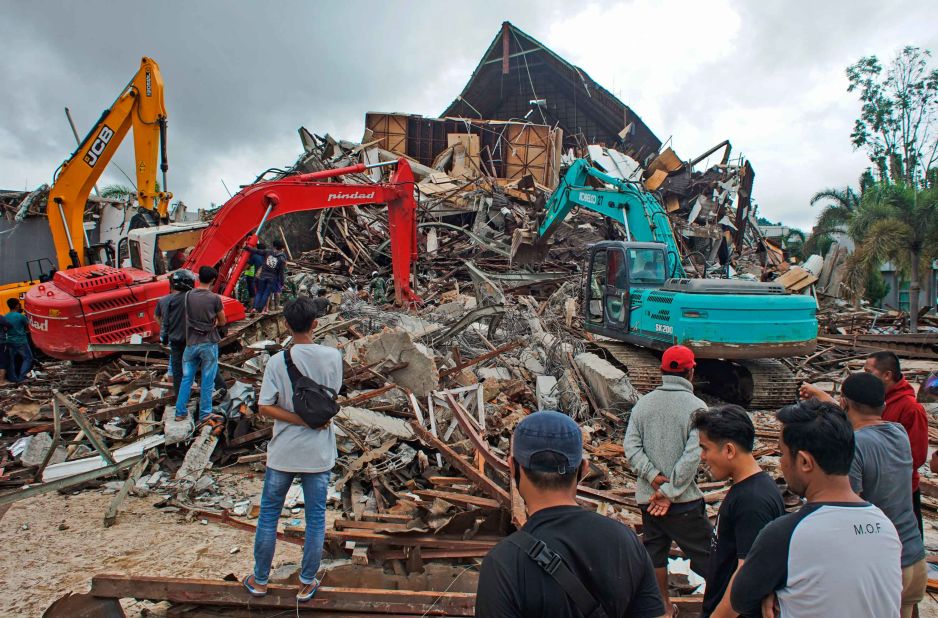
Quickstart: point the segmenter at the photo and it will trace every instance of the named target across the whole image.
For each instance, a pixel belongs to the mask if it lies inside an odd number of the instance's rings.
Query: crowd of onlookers
[[[753,457],[756,431],[748,412],[735,404],[711,408],[693,394],[695,359],[692,350],[676,345],[663,353],[661,386],[641,398],[630,413],[623,451],[638,479],[635,496],[641,510],[641,541],[631,528],[577,506],[575,487],[587,469],[579,426],[566,415],[548,411],[535,412],[520,422],[513,435],[510,468],[529,515],[524,527],[497,545],[483,561],[477,597],[476,616],[607,616],[652,617],[677,615],[679,607],[669,599],[668,566],[674,542],[696,572],[704,578],[703,617],[911,617],[925,594],[927,579],[917,469],[927,459],[928,417],[901,371],[898,357],[888,351],[871,355],[863,371],[847,376],[836,399],[810,383],[801,387],[801,400],[778,411],[781,487]],[[703,495],[695,480],[701,461],[714,479],[732,481],[712,526]],[[800,500],[798,509],[787,513],[782,493],[786,489]]]

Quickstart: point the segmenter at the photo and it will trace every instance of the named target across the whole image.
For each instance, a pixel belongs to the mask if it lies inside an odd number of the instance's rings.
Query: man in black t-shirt
[[[704,618],[732,618],[739,615],[731,607],[729,590],[738,567],[742,565],[757,536],[766,524],[784,514],[784,505],[780,491],[771,477],[761,469],[752,454],[755,437],[754,426],[747,412],[739,406],[729,405],[698,412],[693,419],[692,426],[698,430],[702,461],[715,480],[732,479],[733,485],[722,502],[714,530],[702,612]]]
[[[523,419],[514,431],[509,467],[518,491],[525,503],[528,519],[520,531],[503,540],[489,552],[482,564],[476,600],[476,616],[480,618],[578,618],[584,615],[599,616],[599,608],[610,618],[656,618],[664,616],[664,609],[649,556],[633,531],[621,523],[582,508],[576,504],[576,485],[589,468],[582,456],[582,435],[576,423],[564,414],[554,411],[538,411]],[[532,550],[548,566],[543,568],[532,556]],[[580,610],[583,606],[598,610],[593,612]]]

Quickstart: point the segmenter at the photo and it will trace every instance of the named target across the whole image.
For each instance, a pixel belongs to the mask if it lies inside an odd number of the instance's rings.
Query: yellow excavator
[[[94,186],[130,129],[133,127],[137,192],[136,196],[139,207],[157,214],[161,223],[168,222],[169,202],[173,195],[166,191],[166,173],[168,169],[166,150],[167,114],[164,101],[164,85],[158,64],[151,58],[143,57],[139,69],[111,106],[102,113],[101,117],[67,160],[57,170],[49,195],[46,212],[56,253],[56,268],[60,270],[87,265],[94,262],[97,251],[86,242],[84,219],[86,203]],[[7,298],[22,297],[29,288],[37,283],[39,279],[0,285],[0,311],[5,311]],[[157,185],[156,178],[158,156],[163,184]],[[39,263],[38,256],[28,256],[27,263]],[[41,279],[49,278],[52,273],[42,273]]]

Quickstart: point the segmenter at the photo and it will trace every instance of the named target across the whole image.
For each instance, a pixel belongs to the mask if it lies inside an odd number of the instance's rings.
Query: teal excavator
[[[660,383],[659,352],[678,343],[692,348],[698,359],[697,380],[706,391],[750,409],[771,409],[794,402],[799,385],[789,370],[775,359],[813,353],[818,330],[815,300],[809,296],[789,294],[781,284],[732,279],[687,278],[668,215],[655,196],[636,184],[607,175],[582,158],[573,162],[546,203],[533,245],[516,239],[514,249],[522,254],[544,254],[548,240],[573,209],[583,208],[599,213],[623,225],[626,241],[603,241],[590,246],[584,272],[582,315],[585,330],[599,336],[594,343],[625,367],[634,386],[643,393]]]

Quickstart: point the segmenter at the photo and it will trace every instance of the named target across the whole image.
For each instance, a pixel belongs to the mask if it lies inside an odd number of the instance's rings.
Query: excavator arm
[[[624,226],[627,241],[657,242],[665,245],[668,255],[668,273],[670,277],[682,278],[686,276],[667,213],[655,197],[640,187],[604,173],[595,168],[586,159],[578,159],[570,167],[546,203],[536,235],[535,245],[539,245],[542,253],[548,241],[568,215],[576,208],[584,208],[608,217]],[[591,178],[600,181],[604,186],[598,189],[589,182]]]
[[[166,173],[168,166],[166,155],[166,113],[163,81],[157,62],[145,56],[138,71],[64,164],[59,168],[49,195],[47,214],[55,247],[59,270],[81,266],[90,262],[85,254],[86,240],[83,224],[85,204],[92,189],[128,132],[133,127],[136,166],[137,200],[142,208],[157,211],[162,220],[168,220],[168,204],[173,194],[166,192]],[[163,175],[162,191],[157,191],[156,176],[158,155]]]
[[[231,295],[249,256],[244,246],[256,246],[260,230],[270,220],[290,213],[369,204],[387,204],[392,257],[392,273],[395,286],[395,301],[401,305],[421,302],[410,287],[410,268],[416,257],[416,205],[413,197],[414,177],[409,164],[403,158],[396,162],[397,168],[386,184],[341,184],[319,182],[326,178],[364,171],[368,166],[361,165],[289,177],[247,186],[233,197],[217,212],[195,248],[191,252],[184,267],[194,271],[205,264],[219,269],[216,291],[226,296]]]

